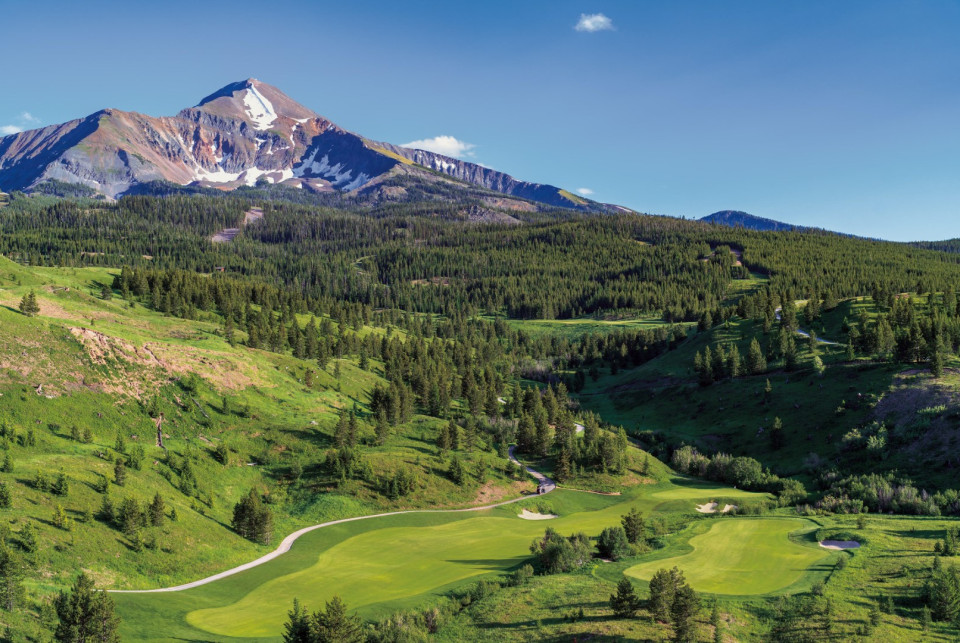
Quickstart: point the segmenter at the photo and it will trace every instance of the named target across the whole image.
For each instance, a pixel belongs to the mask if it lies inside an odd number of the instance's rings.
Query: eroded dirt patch
[[[139,397],[145,387],[155,383],[159,380],[194,372],[219,387],[234,390],[260,384],[252,368],[223,355],[182,345],[173,346],[155,342],[147,342],[140,346],[128,341],[108,336],[89,328],[69,327],[70,333],[80,342],[93,362],[98,365],[117,364],[135,365],[163,372],[160,376],[123,377],[106,384],[112,389]]]

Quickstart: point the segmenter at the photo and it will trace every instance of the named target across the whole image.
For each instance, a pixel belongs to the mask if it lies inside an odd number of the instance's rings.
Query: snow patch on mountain
[[[350,191],[358,188],[362,186],[369,181],[371,177],[366,174],[361,172],[353,181],[346,185],[341,188],[344,191]]]
[[[271,102],[258,91],[254,85],[251,85],[244,93],[243,100],[247,113],[257,130],[266,130],[276,121],[277,115]]]
[[[345,186],[338,189],[351,190],[364,185],[370,178],[366,173],[360,173],[356,178],[352,178],[353,171],[345,168],[341,162],[331,166],[329,156],[325,154],[319,162],[315,161],[319,150],[315,148],[308,157],[303,160],[302,164],[293,170],[295,177],[301,178],[308,172],[313,175],[323,177],[335,185],[339,185],[345,182],[350,182]]]
[[[199,167],[193,178],[198,181],[205,181],[219,183],[227,183],[237,181],[242,173],[232,173],[219,169],[215,172],[211,172],[201,167]]]

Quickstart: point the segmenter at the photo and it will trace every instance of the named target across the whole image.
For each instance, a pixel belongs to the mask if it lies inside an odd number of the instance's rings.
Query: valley
[[[162,641],[395,643],[429,641],[952,641],[960,634],[960,457],[960,258],[953,241],[903,243],[838,233],[724,209],[701,219],[645,213],[592,199],[591,187],[565,188],[516,178],[480,163],[482,147],[444,134],[398,146],[347,130],[260,80],[230,83],[172,117],[111,108],[49,126],[25,111],[0,141],[0,641]],[[641,181],[631,169],[598,158],[580,165]],[[579,122],[553,135],[565,144],[593,125]],[[596,15],[575,32],[610,31]]]

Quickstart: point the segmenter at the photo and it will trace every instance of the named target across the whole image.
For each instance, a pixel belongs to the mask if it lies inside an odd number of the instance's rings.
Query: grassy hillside
[[[417,414],[379,446],[373,443],[373,425],[364,419],[371,388],[380,382],[383,365],[373,359],[365,371],[353,359],[333,360],[326,370],[290,356],[231,345],[223,338],[219,320],[211,315],[192,321],[163,315],[117,297],[103,300],[101,290],[113,277],[111,270],[24,267],[0,257],[0,391],[3,458],[8,456],[13,470],[0,475],[12,493],[12,507],[0,511],[10,529],[9,538],[19,544],[29,524],[40,546],[29,555],[36,568],[27,582],[30,597],[40,598],[69,584],[79,567],[91,574],[102,588],[153,587],[192,580],[253,559],[272,548],[242,538],[230,528],[234,503],[252,488],[264,494],[273,510],[276,539],[300,527],[326,520],[399,508],[467,506],[515,496],[533,487],[532,481],[518,480],[507,461],[484,449],[460,454],[469,472],[484,461],[484,479],[457,486],[446,477],[447,459],[439,459],[433,446],[440,420]],[[334,481],[317,471],[330,447],[338,410],[357,408],[360,415],[360,437],[371,478]],[[128,535],[98,515],[106,497],[117,507],[129,498],[145,506],[157,493],[163,498],[166,513],[162,523]],[[377,482],[404,466],[417,481],[412,493],[392,501]],[[20,300],[32,290],[37,296],[40,314],[29,318],[18,311]],[[137,460],[139,467],[127,466],[124,485],[114,483],[115,460]],[[156,446],[155,417],[163,412],[163,449]],[[60,496],[49,489],[62,473],[69,490]],[[69,519],[62,527],[54,517],[59,504]],[[384,328],[364,327],[359,334],[386,333]]]
[[[821,375],[813,370],[810,341],[798,335],[798,369],[786,371],[782,361],[773,360],[767,373],[718,381],[706,387],[700,385],[694,369],[695,354],[710,346],[737,344],[740,354],[746,356],[751,339],[757,338],[764,347],[777,340],[774,333],[764,333],[760,322],[735,318],[708,331],[695,334],[676,349],[635,369],[621,370],[613,376],[604,368],[596,381],[589,379],[579,398],[582,405],[609,422],[622,425],[650,446],[666,442],[674,445],[691,444],[708,453],[719,451],[756,458],[779,473],[808,480],[824,463],[836,462],[845,473],[899,470],[931,490],[955,486],[951,451],[957,439],[951,414],[960,411],[958,363],[953,357],[941,378],[935,380],[926,368],[860,358],[850,361],[846,355],[843,320],[858,317],[861,310],[875,316],[875,308],[865,300],[846,301],[813,325],[819,337],[838,340],[842,345],[818,345],[816,349],[826,368]],[[892,439],[900,436],[904,449],[887,448],[866,458],[849,432],[872,426],[874,422],[887,424]],[[769,434],[776,417],[783,425],[782,443],[775,446]]]

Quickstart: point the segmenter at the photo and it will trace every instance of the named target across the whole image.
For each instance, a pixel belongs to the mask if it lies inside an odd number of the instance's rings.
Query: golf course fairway
[[[791,541],[789,534],[805,527],[805,521],[788,518],[774,518],[752,519],[719,519],[704,533],[692,537],[688,542],[693,551],[678,556],[641,563],[626,569],[625,575],[642,580],[649,580],[657,570],[676,566],[683,572],[686,579],[695,590],[708,593],[738,595],[757,595],[771,593],[785,588],[796,582],[817,562],[825,558],[823,551]]]
[[[548,521],[531,521],[518,518],[522,503],[470,512],[411,512],[333,525],[301,535],[287,553],[256,567],[204,585],[176,592],[113,595],[118,611],[122,615],[124,640],[163,640],[152,633],[164,630],[167,641],[172,637],[190,640],[277,640],[295,597],[314,608],[337,594],[362,617],[375,619],[431,601],[483,574],[507,572],[529,560],[529,544],[549,526],[566,535],[581,531],[593,537],[607,527],[619,524],[621,516],[634,507],[648,515],[682,504],[682,513],[693,514],[696,501],[705,502],[718,496],[758,500],[766,496],[686,479],[674,479],[682,484],[682,492],[673,481],[633,487],[619,496],[607,496],[560,489],[534,502],[546,502],[559,517]],[[777,536],[797,528],[798,520],[774,521],[788,526],[772,532]],[[802,559],[792,562],[802,574]],[[824,556],[821,549],[810,560]]]

